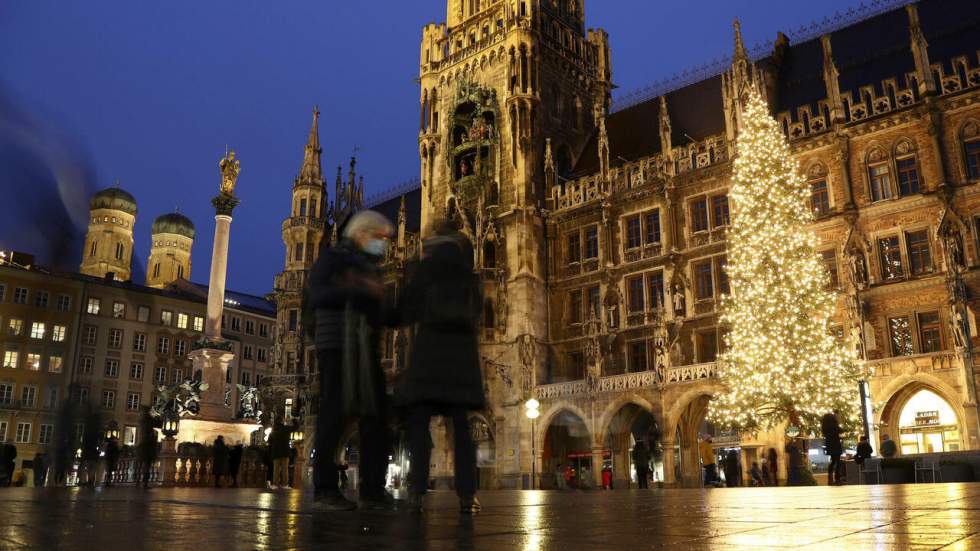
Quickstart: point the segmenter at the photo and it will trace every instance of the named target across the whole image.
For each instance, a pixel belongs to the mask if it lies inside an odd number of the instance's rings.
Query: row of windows
[[[188,350],[188,344],[186,340],[176,338],[172,341],[171,337],[158,337],[156,351],[157,355],[169,355],[171,351],[171,345],[173,341],[173,353],[178,356],[184,356]],[[106,344],[109,349],[121,350],[124,338],[124,331],[120,329],[108,329]],[[98,328],[94,326],[84,326],[83,331],[83,344],[87,346],[96,346],[98,342]],[[144,353],[147,348],[147,335],[143,333],[133,333],[132,351]]]
[[[104,389],[102,392],[101,406],[105,409],[110,410],[115,409],[117,392],[114,390]],[[138,411],[141,403],[141,393],[137,392],[128,392],[126,396],[126,411]]]
[[[44,322],[31,322],[29,335],[31,339],[38,340],[42,340],[49,338],[54,342],[64,342],[67,337],[67,326],[59,324],[48,324]],[[6,328],[5,334],[8,336],[21,336],[25,328],[25,324],[24,320],[16,318],[9,318],[5,326]]]
[[[14,287],[10,293],[10,301],[14,304],[26,305],[30,303],[31,293],[29,289],[24,287]],[[35,290],[33,293],[33,305],[38,308],[48,308],[50,304],[51,298],[49,291],[43,290]],[[56,311],[67,312],[71,309],[72,296],[65,294],[59,294],[55,303]],[[0,302],[7,301],[8,286],[4,283],[0,283]]]
[[[35,443],[32,439],[32,434],[33,424],[30,422],[17,422],[13,441],[18,444],[26,444]],[[36,444],[51,444],[53,440],[53,432],[54,426],[50,424],[39,424]],[[0,441],[7,441],[9,437],[7,433],[8,429],[8,421],[0,421]]]
[[[19,395],[13,382],[0,382],[0,406],[9,406],[14,403],[15,397],[19,397],[19,402],[22,407],[29,408],[36,408],[38,405],[38,399],[41,391],[37,385],[29,384],[21,384]],[[47,386],[47,392],[44,396],[43,407],[46,409],[53,409],[58,405],[59,395],[59,388],[56,386]]]
[[[41,371],[44,366],[49,373],[61,373],[64,368],[64,360],[62,354],[51,354],[46,357],[40,350],[33,350],[22,354],[20,350],[16,347],[8,345],[3,351],[2,362],[0,364],[3,368],[18,369],[22,368],[31,371]],[[23,365],[20,364],[23,357]]]
[[[192,329],[198,332],[203,332],[205,320],[202,316],[191,316],[190,314],[168,310],[160,310],[160,325],[169,326],[174,326],[180,329]],[[86,307],[86,312],[91,315],[100,315],[102,311],[102,299],[91,296],[88,300]],[[112,317],[116,319],[126,319],[127,304],[115,300],[112,305]],[[138,306],[136,321],[146,323],[150,321],[150,308],[146,306]],[[237,332],[242,332],[242,318],[235,316],[230,316],[230,330]],[[250,335],[256,334],[256,324],[254,320],[246,319],[244,325],[244,333]],[[259,337],[269,338],[269,324],[260,322],[257,326]],[[222,327],[227,328],[228,324],[227,317],[222,316]]]

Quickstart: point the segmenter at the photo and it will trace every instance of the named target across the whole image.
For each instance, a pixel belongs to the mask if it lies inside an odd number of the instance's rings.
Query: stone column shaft
[[[209,284],[206,332],[206,337],[215,339],[221,337],[221,320],[223,309],[227,269],[228,250],[230,238],[230,227],[232,216],[219,214],[214,217],[216,222]]]

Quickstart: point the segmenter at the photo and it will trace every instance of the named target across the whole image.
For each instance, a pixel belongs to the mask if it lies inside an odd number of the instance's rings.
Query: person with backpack
[[[455,460],[455,485],[462,513],[471,514],[478,512],[482,506],[476,496],[476,452],[470,429],[469,412],[486,406],[478,348],[478,321],[482,308],[482,295],[479,280],[473,269],[473,247],[469,240],[448,221],[436,225],[436,236],[423,241],[423,258],[404,288],[399,305],[404,323],[417,325],[410,362],[395,393],[395,404],[407,409],[407,433],[412,461],[409,476],[409,509],[421,510],[422,500],[428,489],[431,446],[429,430],[431,417],[439,415],[452,419]]]

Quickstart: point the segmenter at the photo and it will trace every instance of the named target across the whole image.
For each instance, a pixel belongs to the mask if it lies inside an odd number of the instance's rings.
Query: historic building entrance
[[[540,488],[545,489],[554,489],[558,484],[558,472],[563,473],[570,464],[575,471],[570,484],[577,487],[592,485],[594,478],[592,460],[592,452],[591,437],[583,420],[570,411],[564,410],[554,416],[548,426],[543,447],[540,475]]]
[[[643,441],[650,451],[653,481],[663,481],[663,449],[661,445],[661,429],[655,418],[649,411],[634,403],[630,403],[624,406],[617,412],[608,425],[604,443],[605,449],[610,451],[610,461],[604,463],[603,468],[612,469],[612,478],[615,488],[628,488],[638,483],[635,466],[632,460],[631,452],[638,441]]]
[[[900,445],[902,454],[929,453],[949,451],[957,451],[961,449],[961,434],[957,416],[948,402],[931,390],[923,389],[913,394],[904,405],[899,416]]]

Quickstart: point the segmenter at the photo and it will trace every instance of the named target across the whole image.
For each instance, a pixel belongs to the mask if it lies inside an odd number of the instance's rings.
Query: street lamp
[[[536,459],[535,419],[539,417],[540,413],[539,409],[540,403],[533,397],[525,402],[525,414],[531,423],[531,442],[532,446],[531,471],[531,489],[535,489]]]
[[[179,418],[171,412],[168,412],[164,418],[161,431],[167,439],[172,439],[179,433]]]
[[[298,442],[304,440],[304,434],[302,430],[298,427],[292,431],[290,437],[293,442]]]

